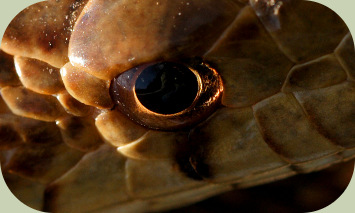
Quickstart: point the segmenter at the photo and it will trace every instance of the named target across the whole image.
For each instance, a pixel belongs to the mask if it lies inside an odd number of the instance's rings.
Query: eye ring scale
[[[223,91],[223,84],[220,75],[206,63],[199,59],[190,59],[182,62],[167,61],[143,64],[126,71],[114,78],[111,83],[110,92],[111,97],[115,104],[115,109],[120,111],[134,121],[139,124],[152,129],[172,131],[188,128],[200,122],[213,113],[220,104],[221,95]],[[191,89],[192,94],[197,93],[191,100],[191,94],[186,94],[186,96],[190,101],[193,100],[191,104],[187,104],[185,109],[180,108],[179,112],[167,113],[149,109],[150,107],[140,101],[139,94],[137,97],[136,83],[142,73],[159,65],[164,65],[170,68],[191,70],[192,75],[196,77],[197,85],[197,89]],[[186,89],[182,91],[186,93]],[[173,70],[169,70],[168,71],[173,72]],[[167,112],[172,112],[168,110]]]

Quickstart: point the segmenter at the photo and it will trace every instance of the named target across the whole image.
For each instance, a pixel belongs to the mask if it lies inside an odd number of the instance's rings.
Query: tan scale
[[[101,134],[106,141],[116,147],[120,147],[130,143],[138,139],[145,134],[149,130],[135,123],[123,115],[119,112],[115,110],[112,111],[104,112],[97,116],[96,119],[95,124]]]
[[[91,151],[97,149],[102,143],[101,138],[96,128],[94,119],[90,117],[68,117],[55,122],[60,129],[63,141],[69,146],[75,149],[85,152]]]
[[[152,212],[169,210],[190,204],[227,191],[264,184],[302,173],[317,171],[337,163],[355,159],[354,115],[355,111],[355,70],[354,59],[355,53],[352,38],[344,22],[331,10],[319,4],[298,0],[221,0],[157,0],[132,1],[128,0],[48,0],[31,6],[16,16],[7,29],[1,42],[0,61],[0,154],[2,172],[8,186],[16,197],[30,207],[47,212]],[[121,112],[110,94],[113,80],[118,75],[139,65],[164,61],[176,61],[199,57],[221,76],[223,86],[211,100],[221,97],[219,105],[209,117],[192,126],[166,131],[141,125],[134,120],[135,116]]]
[[[68,113],[78,117],[85,116],[86,116],[92,113],[94,108],[84,104],[80,102],[76,99],[71,96],[67,91],[65,91],[58,94],[57,97],[58,100],[63,107]]]
[[[71,63],[67,63],[66,65],[62,67],[60,72],[65,86],[69,94],[71,95],[82,103],[93,106],[99,108],[103,108],[103,109],[112,107],[112,101],[109,94],[109,90],[110,82],[103,80],[97,78],[85,72],[79,68],[72,66]]]
[[[117,148],[117,150],[127,157],[134,159],[142,160],[161,159],[166,159],[173,158],[180,146],[185,146],[188,141],[188,132],[171,132],[151,131],[147,131],[146,133],[136,140],[126,145],[123,145]]]
[[[14,60],[17,73],[23,85],[27,88],[41,94],[45,94],[49,95],[58,93],[65,90],[62,80],[60,76],[59,69],[41,61],[34,59],[27,58],[23,57],[15,57]]]
[[[60,136],[60,132],[55,123],[51,122],[46,122],[34,119],[26,118],[21,117],[10,114],[6,114],[2,116],[5,121],[5,118],[7,122],[11,122],[14,127],[16,131],[21,137],[24,142],[30,144],[58,144],[62,141]]]
[[[316,59],[306,63],[297,65],[292,68],[282,89],[285,93],[305,90],[309,90],[326,87],[346,81],[347,75],[344,69],[341,64],[337,62],[337,58],[332,54],[330,54]]]
[[[44,121],[54,121],[66,115],[66,113],[55,97],[48,95],[44,95],[36,93],[21,86],[17,87],[6,87],[1,89],[1,93],[4,100],[12,112],[13,113],[20,116],[36,119]]]
[[[4,101],[2,97],[0,97],[0,113],[2,114],[6,114],[11,112],[11,111],[8,107]]]

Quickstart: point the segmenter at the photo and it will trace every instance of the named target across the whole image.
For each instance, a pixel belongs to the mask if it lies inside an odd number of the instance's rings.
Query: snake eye
[[[182,62],[177,62],[167,61],[155,63],[151,63],[138,66],[124,72],[113,79],[110,88],[110,95],[116,106],[116,108],[125,114],[131,119],[140,124],[149,128],[164,130],[173,130],[187,128],[201,121],[213,112],[218,105],[223,88],[221,79],[217,72],[199,58]]]
[[[140,74],[136,80],[135,87],[135,92],[138,99],[143,106],[154,112],[162,114],[173,114],[182,111],[190,106],[197,96],[199,84],[198,83],[198,74],[193,73],[189,68],[181,64],[169,62],[162,62],[146,67]]]

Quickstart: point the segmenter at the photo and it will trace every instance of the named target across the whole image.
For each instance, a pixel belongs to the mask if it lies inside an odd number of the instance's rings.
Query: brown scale
[[[51,1],[39,3],[27,8],[16,16],[12,21],[4,34],[2,42],[2,49],[10,54],[33,58],[44,61],[54,66],[59,68],[69,61],[68,58],[68,46],[71,33],[76,20],[87,1],[85,0],[80,1],[76,0],[63,0],[61,1]],[[55,11],[50,13],[47,11]]]
[[[352,48],[352,46],[354,46],[353,40],[350,33],[348,33],[341,42],[339,46],[336,48],[335,53],[340,63],[348,73],[348,79],[354,81],[355,79],[355,75],[354,70],[355,64],[353,60],[351,60],[355,55],[355,53]]]
[[[0,51],[0,86],[1,88],[7,86],[14,86],[21,85],[21,82],[19,81],[19,77],[17,76],[16,71],[14,65],[13,56],[7,54],[1,50]]]
[[[6,87],[1,89],[1,93],[4,100],[13,113],[20,116],[36,119],[44,121],[54,121],[66,115],[66,113],[56,98],[52,96],[39,94],[25,88],[21,86],[17,87]]]
[[[102,80],[95,77],[85,72],[80,69],[73,66],[69,63],[61,68],[61,76],[63,80],[65,86],[69,94],[70,94],[75,98],[82,103],[93,106],[99,108],[110,108],[113,106],[112,101],[108,92],[110,84],[109,81]],[[92,89],[86,89],[88,88],[94,88]]]
[[[60,103],[67,112],[75,116],[86,116],[92,113],[93,109],[93,107],[91,107],[80,102],[76,99],[71,96],[67,91],[65,91],[59,94],[58,94],[57,98]]]
[[[285,93],[305,90],[309,90],[331,86],[335,84],[343,82],[347,79],[347,75],[342,66],[338,63],[336,58],[333,53],[316,59],[307,63],[294,66],[289,73],[285,83],[282,89]]]
[[[23,85],[27,88],[41,94],[45,94],[49,95],[58,93],[65,90],[62,80],[60,76],[59,69],[51,66],[48,64],[38,60],[22,57],[14,57],[15,65],[20,79]]]
[[[10,24],[1,43],[0,62],[0,157],[4,178],[13,194],[27,205],[35,209],[52,212],[128,212],[149,212],[169,210],[200,201],[233,189],[239,189],[231,194],[249,205],[250,210],[258,212],[271,207],[280,211],[301,212],[303,203],[324,199],[328,202],[312,205],[318,208],[326,206],[339,196],[348,184],[354,163],[333,177],[333,183],[343,180],[341,186],[332,186],[333,192],[318,189],[331,185],[323,181],[327,171],[307,184],[290,179],[289,184],[297,186],[289,189],[295,194],[289,198],[289,207],[274,205],[270,195],[259,198],[260,190],[242,189],[271,182],[271,194],[286,193],[279,189],[289,185],[285,179],[279,187],[274,181],[299,174],[320,170],[340,162],[353,159],[355,155],[354,126],[355,79],[354,50],[351,35],[343,21],[331,10],[315,3],[298,0],[285,1],[248,0],[193,0],[189,1],[153,0],[138,1],[92,0],[50,0],[33,5],[21,12]],[[149,116],[141,117],[130,114],[145,107],[136,103],[137,98],[122,99],[120,107],[112,94],[114,79],[122,73],[162,61],[173,61],[197,67],[185,61],[200,61],[201,65],[219,74],[224,85],[214,84],[209,76],[200,76],[199,90],[195,103],[203,96],[207,104],[196,105],[195,114],[176,113],[171,116],[160,116],[149,126]],[[216,85],[209,100],[202,84]],[[269,200],[264,209],[256,209],[254,204],[264,199]],[[236,209],[244,204],[233,206],[221,202],[216,206]],[[176,123],[176,117],[187,119],[187,124]],[[134,94],[134,87],[130,86],[125,94]],[[217,208],[209,206],[209,210],[215,213]],[[322,181],[322,187],[311,188]],[[302,200],[304,194],[312,195]],[[231,199],[222,194],[224,200]],[[133,108],[125,111],[122,107]]]
[[[97,149],[102,143],[100,136],[95,126],[95,121],[90,117],[67,117],[69,118],[62,119],[57,121],[57,124],[60,129],[62,136],[63,141],[70,147],[85,152],[91,151]]]

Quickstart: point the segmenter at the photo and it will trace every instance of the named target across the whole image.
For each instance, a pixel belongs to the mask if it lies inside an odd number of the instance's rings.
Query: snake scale
[[[53,212],[147,212],[167,210],[192,203],[232,189],[248,187],[278,180],[298,174],[316,171],[337,163],[353,159],[355,155],[355,54],[352,38],[346,25],[333,11],[319,4],[297,0],[52,0],[30,6],[17,15],[9,25],[1,42],[0,63],[0,156],[2,172],[11,192],[27,205],[38,210]],[[172,113],[150,110],[138,97],[137,78],[144,82],[143,73],[150,69],[161,75],[156,78],[165,81],[173,71],[184,77],[186,70],[191,71],[196,94],[186,108]],[[172,106],[180,105],[178,100],[164,109],[170,112]],[[175,89],[186,86],[183,80]],[[183,90],[182,99],[191,92]],[[166,98],[158,95],[157,101]]]

